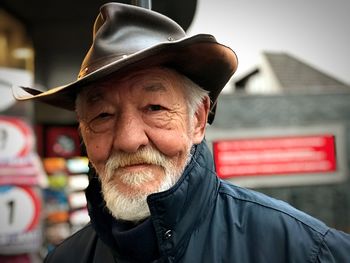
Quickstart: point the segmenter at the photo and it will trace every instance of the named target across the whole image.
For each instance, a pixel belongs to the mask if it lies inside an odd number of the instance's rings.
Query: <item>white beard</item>
[[[147,196],[151,194],[168,190],[175,184],[182,174],[185,167],[190,159],[190,147],[189,147],[187,159],[184,163],[183,167],[177,167],[165,156],[157,150],[152,148],[145,148],[133,154],[118,153],[111,156],[108,160],[105,169],[102,174],[100,173],[102,192],[107,207],[112,215],[117,219],[137,222],[150,216],[150,211],[147,202]],[[146,163],[160,165],[164,170],[164,178],[156,189],[152,189],[152,191],[138,191],[134,188],[131,193],[126,193],[119,190],[117,185],[113,179],[114,176],[119,176],[119,178],[123,183],[131,188],[139,186],[145,183],[155,181],[155,175],[149,171],[143,171],[135,173],[126,173],[120,174],[116,173],[117,169],[126,165],[137,164],[139,163]]]

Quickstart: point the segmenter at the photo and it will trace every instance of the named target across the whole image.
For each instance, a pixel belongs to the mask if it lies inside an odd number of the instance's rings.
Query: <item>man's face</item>
[[[81,132],[84,140],[89,158],[100,178],[103,193],[107,206],[115,217],[126,220],[139,220],[147,217],[149,213],[146,198],[149,194],[169,189],[180,177],[189,157],[189,153],[192,145],[199,143],[203,140],[209,103],[205,103],[199,107],[199,111],[193,116],[188,116],[188,106],[185,98],[186,94],[181,85],[178,74],[172,71],[160,68],[153,68],[132,73],[120,78],[112,78],[107,81],[96,84],[81,93],[77,111],[79,116]]]

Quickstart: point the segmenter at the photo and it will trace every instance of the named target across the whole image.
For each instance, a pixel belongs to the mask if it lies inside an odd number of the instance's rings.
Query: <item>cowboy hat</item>
[[[108,3],[101,7],[93,28],[93,42],[83,61],[77,80],[69,84],[53,88],[43,92],[32,88],[15,86],[12,91],[17,100],[26,100],[33,99],[70,110],[75,110],[75,99],[77,94],[82,88],[91,83],[102,79],[113,73],[114,74],[136,69],[154,66],[163,66],[172,68],[188,77],[194,82],[209,92],[211,103],[211,112],[208,120],[209,124],[213,121],[218,95],[235,71],[237,67],[237,57],[231,49],[217,42],[213,35],[203,34],[187,36],[183,29],[176,23],[167,17],[158,13],[144,8],[118,3]]]

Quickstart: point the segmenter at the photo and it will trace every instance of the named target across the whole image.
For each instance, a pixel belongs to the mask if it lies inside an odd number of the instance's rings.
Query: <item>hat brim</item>
[[[76,95],[82,88],[111,74],[122,73],[126,71],[155,66],[164,66],[172,68],[183,74],[189,78],[204,89],[208,91],[211,101],[211,111],[215,110],[216,101],[219,94],[236,70],[238,62],[236,54],[228,47],[218,43],[213,36],[205,34],[201,34],[175,41],[164,42],[150,48],[142,50],[138,52],[108,64],[77,80],[69,84],[53,88],[43,92],[27,87],[13,86],[13,95],[18,100],[37,100],[51,105],[69,110],[74,110]],[[215,112],[211,112],[208,122],[211,123]]]

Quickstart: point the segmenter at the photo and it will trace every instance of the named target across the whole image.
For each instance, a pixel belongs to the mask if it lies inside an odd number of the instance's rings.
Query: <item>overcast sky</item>
[[[237,77],[251,70],[259,62],[261,51],[286,52],[350,85],[350,0],[197,0],[197,10],[188,32],[191,35],[199,33],[209,33],[214,35],[218,41],[229,46],[237,53],[239,61],[239,67],[237,71]]]

